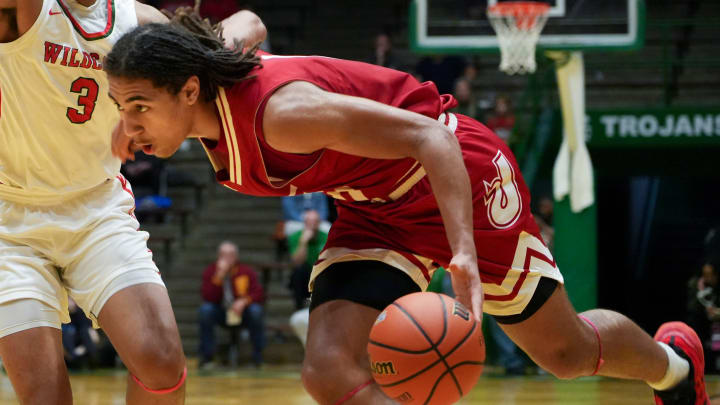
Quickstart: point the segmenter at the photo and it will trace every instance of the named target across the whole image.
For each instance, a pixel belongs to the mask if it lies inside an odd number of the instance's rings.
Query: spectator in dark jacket
[[[216,261],[208,266],[204,271],[202,285],[202,296],[203,302],[199,310],[200,346],[200,365],[203,366],[211,362],[215,353],[215,341],[214,326],[219,325],[228,327],[241,326],[248,328],[253,348],[253,361],[257,367],[262,363],[262,351],[265,345],[263,313],[263,304],[265,300],[265,294],[256,273],[251,267],[238,262],[238,247],[231,242],[225,241],[220,244]]]

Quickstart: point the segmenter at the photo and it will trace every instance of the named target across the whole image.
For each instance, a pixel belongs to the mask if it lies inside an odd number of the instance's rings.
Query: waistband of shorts
[[[23,204],[34,205],[52,205],[70,200],[87,193],[113,180],[107,178],[105,181],[90,188],[65,192],[52,193],[40,191],[33,191],[19,188],[0,183],[0,202],[4,201]]]

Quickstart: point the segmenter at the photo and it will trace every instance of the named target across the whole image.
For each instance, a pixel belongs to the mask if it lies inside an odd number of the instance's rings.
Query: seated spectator
[[[262,354],[265,344],[265,329],[263,317],[263,304],[265,300],[264,290],[259,281],[256,273],[251,267],[241,264],[238,260],[238,248],[233,242],[223,241],[218,248],[217,260],[208,266],[203,273],[202,287],[201,291],[203,302],[198,312],[200,337],[200,366],[205,367],[210,365],[215,354],[216,345],[214,329],[216,325],[227,327],[246,327],[249,331],[253,348],[252,357],[255,366],[259,367],[262,363]]]
[[[92,327],[92,323],[79,308],[73,299],[68,297],[68,307],[71,323],[62,324],[61,328],[62,332],[62,340],[67,368],[79,368],[94,363],[99,339],[97,332]]]
[[[494,110],[490,114],[486,122],[486,126],[493,131],[508,145],[511,140],[511,136],[515,123],[515,117],[511,109],[511,103],[509,97],[505,96],[499,96],[496,98]]]
[[[690,279],[688,283],[688,302],[687,306],[688,314],[688,324],[694,329],[703,342],[706,358],[706,372],[714,372],[718,370],[716,360],[720,355],[720,294],[718,261],[714,259],[708,259],[702,264],[701,274]]]
[[[300,309],[305,305],[305,301],[309,296],[308,285],[312,268],[315,263],[327,240],[328,233],[320,229],[320,216],[318,212],[314,210],[306,211],[304,223],[304,228],[293,233],[288,236],[288,244],[293,270],[290,284],[294,294],[296,309]]]
[[[320,214],[313,209],[305,213],[304,228],[293,233],[288,236],[288,245],[293,269],[290,280],[290,288],[293,293],[296,311],[291,318],[290,323],[301,342],[305,344],[309,315],[309,311],[306,307],[307,299],[310,295],[308,286],[312,269],[327,240],[328,233],[320,229]]]
[[[327,221],[329,212],[328,205],[328,198],[322,193],[309,193],[300,195],[283,197],[282,201],[284,225],[284,232],[285,236],[289,235],[303,229],[304,217],[306,212],[312,210],[316,211],[321,221],[319,227],[326,232],[330,229],[330,223]]]

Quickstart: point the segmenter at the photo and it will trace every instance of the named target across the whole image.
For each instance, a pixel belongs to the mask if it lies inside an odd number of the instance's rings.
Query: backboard
[[[644,0],[543,0],[550,5],[549,18],[542,32],[538,45],[539,50],[595,50],[603,51],[639,49],[644,44],[645,12]],[[410,12],[410,40],[412,50],[421,53],[465,53],[498,52],[498,42],[494,31],[488,20],[486,13],[486,8],[504,0],[412,0]]]

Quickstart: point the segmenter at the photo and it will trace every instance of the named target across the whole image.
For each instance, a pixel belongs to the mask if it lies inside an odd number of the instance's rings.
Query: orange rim
[[[498,18],[513,17],[516,21],[517,27],[524,30],[534,27],[538,18],[547,14],[550,8],[549,4],[540,2],[522,1],[514,1],[508,2],[498,3],[488,8],[488,15]]]

